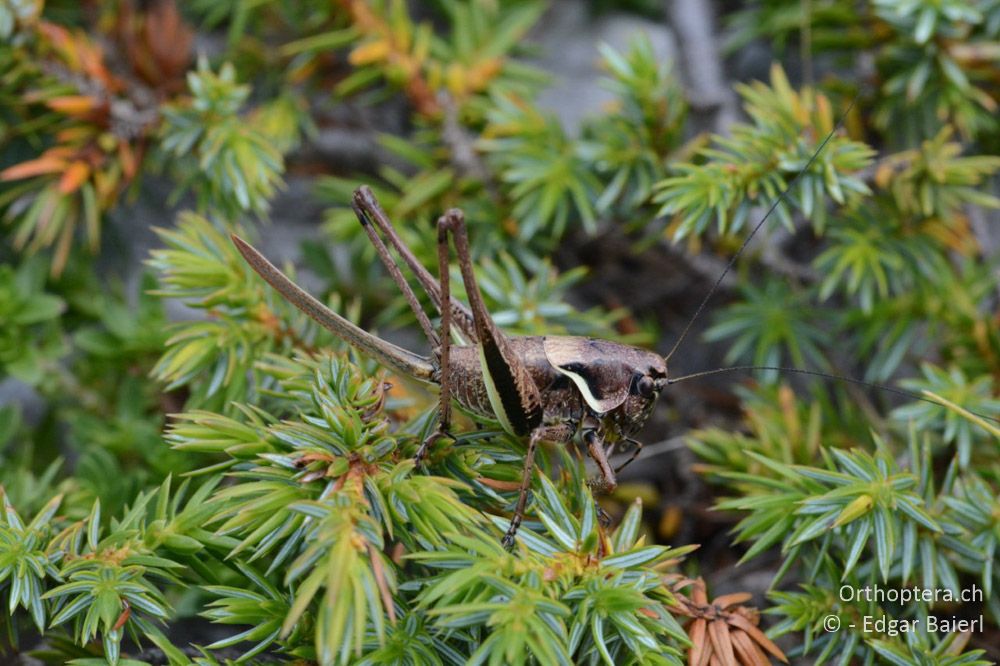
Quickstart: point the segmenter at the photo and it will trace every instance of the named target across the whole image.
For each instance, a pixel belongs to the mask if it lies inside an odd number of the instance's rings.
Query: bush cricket
[[[463,215],[456,208],[447,212],[438,221],[439,278],[437,282],[400,239],[369,188],[362,186],[354,193],[353,208],[386,267],[413,310],[432,347],[432,355],[426,358],[383,340],[352,324],[297,286],[249,244],[233,235],[234,243],[253,269],[295,306],[332,332],[393,370],[440,387],[440,405],[437,429],[422,442],[416,456],[419,463],[435,439],[449,435],[452,399],[473,416],[499,423],[506,432],[529,439],[515,511],[503,543],[509,547],[523,518],[538,443],[568,444],[578,431],[600,471],[599,485],[606,489],[616,488],[616,473],[637,456],[642,446],[631,436],[643,426],[667,380],[666,359],[652,352],[606,340],[569,336],[507,336],[500,331],[487,310],[474,277]],[[414,292],[391,255],[382,235],[410,268],[441,315],[440,330],[435,331]],[[453,238],[459,266],[469,299],[468,307],[451,297],[448,268],[449,237]],[[616,470],[608,463],[608,452],[620,442],[635,447],[631,457]],[[452,345],[452,325],[464,343]]]
[[[509,548],[523,519],[538,443],[569,444],[578,432],[600,475],[593,485],[609,491],[617,487],[616,475],[639,455],[643,445],[633,437],[650,416],[656,399],[667,384],[715,373],[755,369],[772,369],[847,381],[938,404],[935,400],[906,391],[838,375],[798,368],[726,367],[668,380],[667,363],[725,276],[756,234],[794,185],[797,175],[753,228],[697,308],[666,357],[643,349],[606,340],[571,336],[508,336],[499,330],[485,306],[474,275],[463,213],[453,208],[437,221],[439,277],[435,278],[402,241],[370,189],[363,185],[354,192],[352,206],[380,259],[406,299],[431,346],[431,356],[421,356],[375,336],[338,315],[295,284],[246,241],[234,235],[233,242],[251,267],[286,299],[310,317],[364,353],[397,372],[441,388],[437,427],[421,444],[416,455],[418,465],[435,439],[450,435],[452,400],[476,418],[498,423],[506,432],[528,440],[516,507],[502,544]],[[442,317],[436,331],[389,248],[407,265]],[[469,302],[467,306],[450,295],[449,239],[453,240],[459,267]],[[609,454],[618,445],[633,447],[632,455],[617,468],[610,467]],[[823,141],[798,175],[805,172],[839,128],[840,122]],[[461,342],[452,343],[453,332]]]

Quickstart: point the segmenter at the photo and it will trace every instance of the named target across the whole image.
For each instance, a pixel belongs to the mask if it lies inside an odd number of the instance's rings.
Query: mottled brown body
[[[570,336],[525,336],[507,338],[512,352],[518,356],[540,394],[543,426],[564,425],[569,437],[555,443],[565,443],[583,426],[598,430],[599,437],[608,444],[632,436],[642,427],[652,411],[659,388],[655,383],[666,381],[666,369],[662,357],[642,349],[603,340]],[[477,346],[465,345],[451,347],[450,360],[451,394],[460,407],[474,416],[493,421],[499,421],[489,397]],[[639,390],[640,379],[650,375],[654,381],[653,395],[642,395]]]
[[[511,545],[524,513],[536,447],[540,442],[567,443],[578,433],[601,471],[599,486],[614,488],[618,470],[637,456],[642,445],[630,437],[643,426],[667,380],[666,360],[652,352],[605,340],[568,336],[508,337],[500,331],[487,310],[475,280],[463,216],[459,210],[448,211],[438,222],[439,277],[437,282],[400,239],[369,189],[361,186],[354,194],[354,209],[377,254],[404,295],[435,352],[426,358],[385,341],[352,324],[301,289],[251,246],[234,235],[233,242],[253,269],[293,304],[328,329],[396,371],[441,386],[438,426],[419,447],[415,458],[420,462],[437,439],[449,433],[452,400],[476,417],[497,422],[506,431],[528,441],[517,504],[503,543]],[[440,330],[435,330],[383,239],[382,234],[413,274],[441,315]],[[453,239],[469,303],[468,307],[451,297],[448,267],[448,238]],[[623,441],[635,447],[631,458],[614,471],[607,460],[612,447]],[[453,333],[463,341],[452,345]]]
[[[512,351],[521,358],[541,396],[544,423],[569,422],[574,432],[585,415],[583,398],[567,376],[557,371],[546,358],[543,347],[543,336],[511,337],[509,341]],[[497,421],[497,417],[490,403],[482,371],[477,346],[452,346],[451,358],[452,396],[461,407],[475,417]]]

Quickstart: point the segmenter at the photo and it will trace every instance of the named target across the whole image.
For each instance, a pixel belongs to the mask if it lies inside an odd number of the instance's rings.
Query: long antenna
[[[855,97],[838,120],[835,126],[808,160],[806,164],[794,177],[788,185],[773,202],[763,217],[746,237],[737,251],[731,258],[724,269],[699,305],[694,314],[689,320],[673,346],[665,357],[666,362],[670,359],[685,338],[694,322],[699,316],[724,279],[756,234],[780,204],[786,201],[789,193],[802,175],[807,171],[835,134],[841,129],[857,98]]]
[[[674,384],[679,382],[711,375],[733,372],[743,372],[755,370],[768,370],[805,375],[846,382],[891,393],[913,399],[941,406],[946,406],[941,402],[913,392],[855,378],[819,371],[792,367],[774,366],[734,366],[698,372],[667,380],[667,384]],[[966,410],[975,416],[995,422],[1000,424],[1000,418],[990,416],[972,411]]]

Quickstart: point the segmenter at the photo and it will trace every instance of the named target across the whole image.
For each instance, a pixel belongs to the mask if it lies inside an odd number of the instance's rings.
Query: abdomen
[[[526,366],[540,394],[543,408],[543,423],[579,423],[583,416],[582,399],[567,377],[553,368],[546,358],[543,347],[543,337],[538,336],[508,337],[511,350]],[[489,401],[477,346],[472,345],[452,347],[450,353],[452,392],[453,399],[466,411],[473,415],[496,422],[497,418]]]

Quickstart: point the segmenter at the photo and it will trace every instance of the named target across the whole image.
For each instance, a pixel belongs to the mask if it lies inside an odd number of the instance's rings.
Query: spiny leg
[[[451,210],[441,219],[440,228],[453,236],[459,265],[471,308],[484,383],[489,397],[490,407],[506,431],[517,436],[525,436],[530,434],[516,509],[509,528],[502,543],[509,548],[513,543],[515,534],[523,518],[534,462],[535,451],[540,440],[567,442],[574,432],[567,424],[542,426],[543,411],[539,391],[523,360],[512,352],[507,339],[496,325],[486,308],[474,276],[468,240],[461,211]]]
[[[604,450],[603,442],[596,429],[586,429],[583,433],[583,440],[587,447],[588,453],[597,465],[600,472],[600,478],[591,480],[590,485],[598,487],[602,490],[609,491],[613,491],[617,486],[617,482],[615,473],[612,469]]]
[[[441,315],[438,356],[440,365],[440,397],[438,425],[434,432],[424,439],[416,455],[416,461],[418,465],[425,456],[430,445],[441,436],[453,437],[450,433],[451,400],[450,396],[452,379],[450,361],[451,333],[451,308],[442,308]],[[454,214],[450,212],[438,219],[438,235],[437,242],[439,269],[440,293],[443,302],[450,302],[450,283],[448,245],[448,229],[454,222],[451,218]]]
[[[435,307],[443,314],[444,310],[441,303],[450,303],[450,313],[455,324],[469,342],[473,343],[477,341],[471,312],[465,305],[441,292],[440,285],[420,262],[402,240],[380,206],[372,191],[366,186],[361,186],[354,192],[354,207],[363,209],[411,270],[430,298]]]
[[[509,527],[502,540],[502,544],[505,548],[509,548],[513,545],[515,536],[523,520],[534,466],[534,457],[538,445],[542,440],[560,444],[568,442],[573,437],[573,429],[565,424],[550,426],[540,426],[531,433],[524,461],[522,476],[517,503]]]
[[[423,381],[432,381],[435,368],[429,359],[410,352],[375,336],[342,317],[299,287],[271,263],[257,250],[236,235],[232,235],[232,240],[240,253],[254,270],[289,302],[319,324],[364,353],[368,354],[384,365],[403,375],[408,375]]]
[[[537,429],[531,435],[523,464],[522,475],[518,499],[509,527],[502,540],[502,544],[506,549],[513,546],[516,533],[522,522],[526,505],[528,492],[533,470],[535,452],[541,437],[541,429]]]
[[[377,253],[395,283],[402,292],[425,335],[428,339],[432,347],[436,347],[439,343],[437,336],[426,313],[422,309],[416,295],[403,275],[399,267],[392,258],[388,249],[372,225],[366,211],[355,202],[353,206],[354,211]]]
[[[506,431],[519,436],[526,436],[541,425],[543,412],[539,390],[522,359],[513,352],[506,337],[498,328],[487,310],[474,275],[468,239],[461,211],[454,209],[445,216],[447,230],[452,233],[459,265],[471,308],[477,337],[482,372],[492,410]]]

